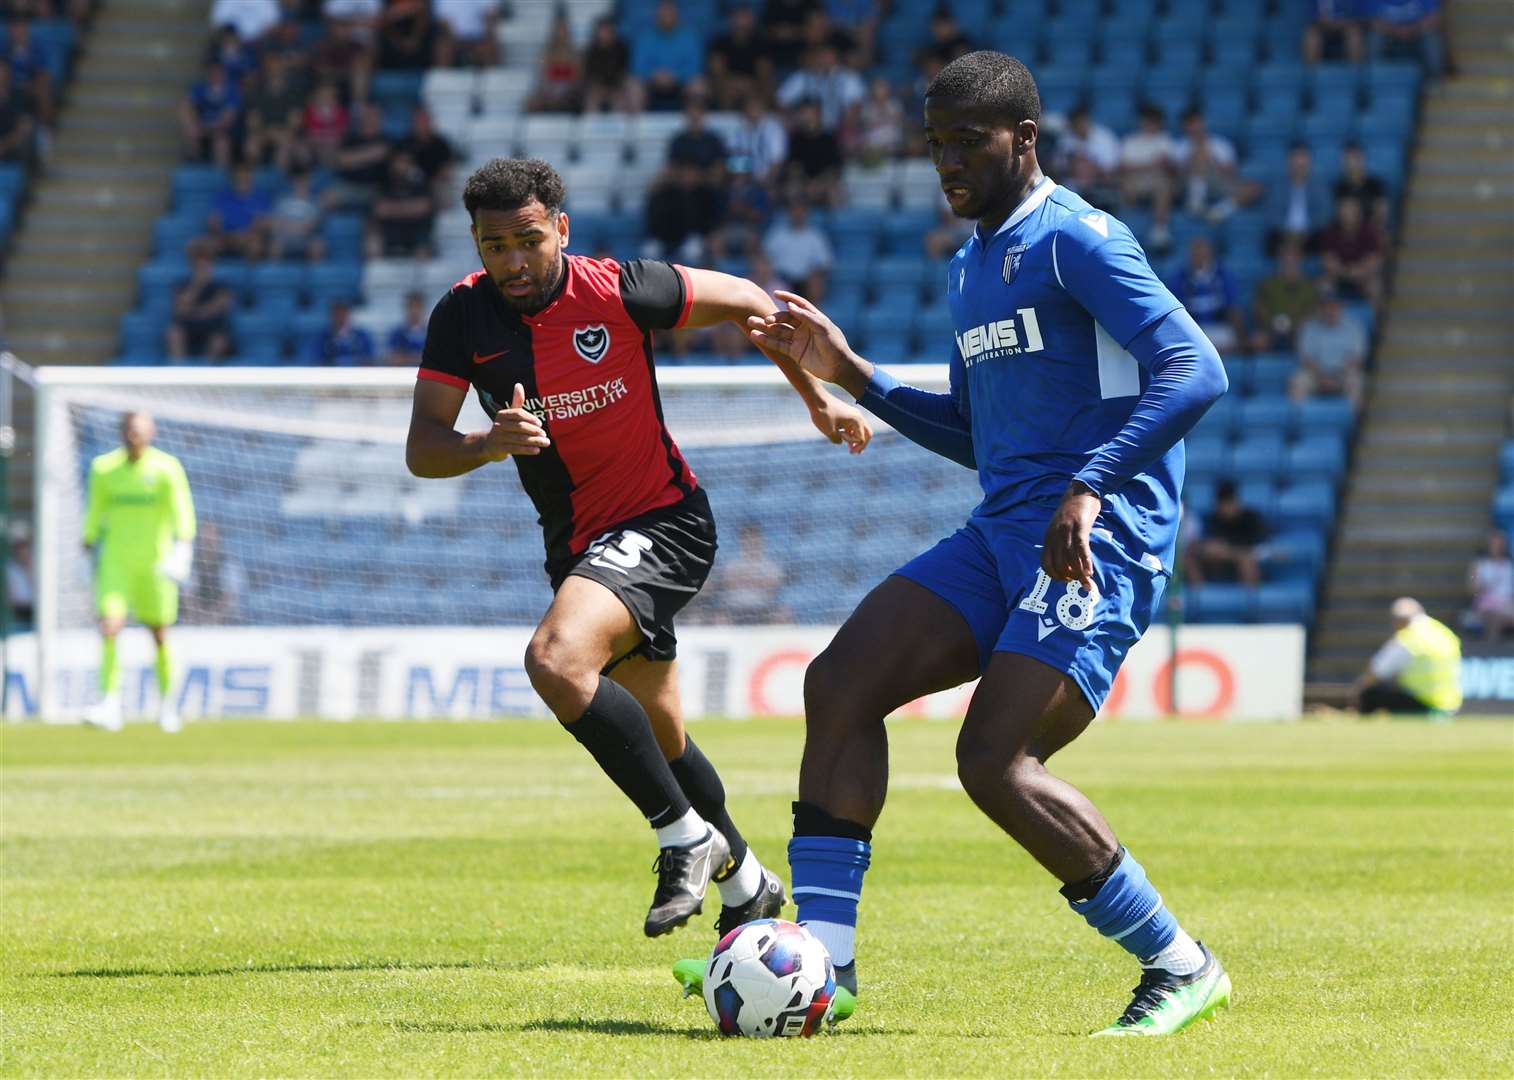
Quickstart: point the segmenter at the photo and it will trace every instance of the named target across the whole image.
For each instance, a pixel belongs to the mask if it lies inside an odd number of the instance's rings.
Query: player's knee
[[[557,711],[559,703],[580,694],[581,686],[591,674],[597,683],[597,672],[591,672],[580,656],[581,651],[568,636],[554,631],[538,631],[527,646],[524,665],[532,686],[548,705]]]
[[[849,664],[834,648],[827,648],[812,661],[805,672],[804,691],[806,715],[812,723],[835,716],[849,700],[854,700],[859,689],[855,666]]]

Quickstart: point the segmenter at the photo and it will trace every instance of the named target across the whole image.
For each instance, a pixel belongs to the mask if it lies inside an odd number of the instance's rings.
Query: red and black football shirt
[[[565,271],[549,303],[536,315],[520,315],[509,306],[485,272],[475,272],[453,286],[432,311],[418,376],[465,389],[472,385],[489,417],[508,407],[516,382],[525,388],[525,408],[542,420],[552,444],[538,455],[513,457],[524,487],[540,515],[549,564],[583,552],[594,539],[622,521],[678,502],[695,490],[697,481],[666,428],[656,382],[651,331],[678,327],[686,320],[692,299],[687,271],[670,263],[638,260],[625,264],[567,254]]]

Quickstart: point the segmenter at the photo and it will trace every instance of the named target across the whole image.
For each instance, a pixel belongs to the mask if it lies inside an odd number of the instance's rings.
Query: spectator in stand
[[[419,365],[427,334],[428,318],[422,294],[416,291],[405,294],[405,319],[388,334],[385,362],[391,365],[415,367]]]
[[[820,106],[816,101],[806,101],[798,106],[795,125],[789,136],[788,160],[785,169],[785,185],[789,202],[798,201],[820,206],[834,206],[840,204],[840,179],[843,162],[841,148],[837,139],[822,128]]]
[[[930,41],[917,52],[915,59],[917,66],[928,58],[943,66],[964,54],[972,51],[975,47],[972,41],[962,30],[949,6],[942,4],[937,6],[930,17],[929,29]]]
[[[656,9],[655,25],[642,30],[632,38],[630,72],[640,86],[645,107],[654,111],[669,111],[682,108],[686,85],[701,75],[703,64],[703,48],[697,32],[681,23],[677,4],[672,0],[660,0]]]
[[[306,354],[306,362],[313,365],[342,367],[369,366],[375,363],[375,352],[371,336],[351,321],[351,304],[344,300],[333,300],[329,306],[330,323],[327,329],[310,341]]]
[[[782,122],[774,116],[762,98],[753,96],[743,103],[741,124],[733,133],[730,148],[730,170],[747,176],[753,182],[766,186],[771,185],[778,179],[789,152],[789,135]]]
[[[338,151],[343,148],[348,135],[349,113],[347,107],[342,104],[335,84],[329,81],[322,81],[317,86],[304,111],[302,125],[305,146],[313,158],[327,168],[335,164],[340,173],[342,167]]]
[[[202,244],[192,251],[190,278],[174,293],[172,319],[165,333],[165,345],[168,355],[176,360],[198,355],[218,360],[230,354],[229,316],[235,299],[228,286],[214,279],[215,265],[212,256]]]
[[[1237,156],[1233,144],[1223,136],[1209,132],[1202,110],[1192,106],[1185,112],[1182,123],[1184,136],[1177,144],[1175,154],[1179,169],[1185,209],[1192,215],[1202,217],[1215,225],[1230,216],[1239,204],[1251,201],[1258,192],[1240,180],[1236,167]]]
[[[785,217],[775,222],[764,237],[763,248],[768,254],[777,273],[795,284],[797,291],[808,298],[824,295],[829,270],[834,261],[834,254],[827,235],[809,220],[807,204],[796,199],[789,203]]]
[[[241,39],[234,28],[229,26],[221,28],[216,32],[206,50],[205,63],[218,63],[223,67],[229,80],[245,95],[248,88],[247,80],[256,74],[258,67],[258,56],[254,49]]]
[[[1494,529],[1489,533],[1484,553],[1472,562],[1468,570],[1468,585],[1471,596],[1471,605],[1468,621],[1480,623],[1485,641],[1498,642],[1506,632],[1514,631],[1514,561],[1510,555],[1508,536],[1502,530]]]
[[[6,594],[10,607],[11,631],[26,630],[33,623],[35,611],[35,595],[32,576],[32,562],[29,538],[23,531],[13,534],[10,556],[6,564]]]
[[[764,533],[760,526],[748,524],[741,528],[736,556],[723,562],[716,573],[710,592],[724,621],[744,624],[785,623],[792,617],[781,603],[781,591],[785,578],[784,569],[765,550]]]
[[[1335,221],[1324,231],[1320,246],[1325,277],[1344,297],[1365,300],[1378,307],[1382,293],[1382,273],[1387,244],[1381,230],[1364,216],[1361,202],[1354,198],[1344,198],[1337,201]]]
[[[1256,351],[1293,351],[1296,347],[1299,328],[1314,310],[1319,291],[1318,284],[1305,275],[1302,245],[1295,239],[1284,242],[1278,254],[1276,271],[1258,283],[1254,301],[1252,347]]]
[[[180,125],[184,140],[184,157],[190,161],[212,161],[224,169],[232,163],[234,142],[240,128],[242,100],[238,89],[228,78],[224,68],[216,63],[206,65],[203,79],[193,84],[180,106]]]
[[[564,9],[559,9],[553,20],[549,38],[539,63],[536,87],[527,104],[528,112],[576,112],[580,107],[582,96],[583,66],[579,51],[573,40],[570,24]]]
[[[1111,130],[1093,119],[1087,103],[1080,102],[1068,117],[1067,127],[1058,144],[1067,185],[1090,202],[1100,206],[1119,205],[1116,184],[1120,153],[1120,142]]]
[[[1140,107],[1137,130],[1126,135],[1120,143],[1119,164],[1119,182],[1121,206],[1151,205],[1153,220],[1148,240],[1150,247],[1161,252],[1171,245],[1170,218],[1174,192],[1174,179],[1176,163],[1176,144],[1165,128],[1165,117],[1161,107],[1147,101]]]
[[[240,605],[240,599],[246,587],[246,575],[239,560],[225,549],[219,529],[215,522],[202,519],[198,526],[195,544],[193,572],[190,587],[184,597],[185,621],[200,624],[227,625],[235,623]]]
[[[1442,0],[1369,0],[1372,12],[1372,53],[1376,59],[1416,59],[1431,79],[1438,78],[1447,67],[1443,37]]]
[[[29,103],[13,89],[9,67],[0,64],[0,162],[11,162],[30,163],[34,155],[36,127],[29,108]]]
[[[496,33],[499,11],[499,0],[433,0],[433,11],[441,30],[440,57],[444,66],[486,68],[498,65],[500,61]]]
[[[1225,479],[1217,487],[1215,508],[1206,518],[1201,536],[1188,546],[1185,552],[1185,576],[1188,584],[1199,585],[1211,580],[1238,581],[1253,588],[1261,583],[1260,548],[1268,534],[1260,513],[1243,502],[1234,481]]]
[[[10,20],[8,39],[0,43],[0,63],[8,64],[14,85],[25,88],[34,103],[36,119],[44,132],[52,129],[56,121],[55,92],[45,50],[31,37],[31,19],[17,17]]]
[[[857,111],[855,129],[844,133],[844,141],[850,148],[852,155],[868,166],[875,166],[899,156],[904,147],[904,117],[902,107],[886,77],[876,76],[869,85],[868,93]]]
[[[259,53],[261,57],[278,56],[289,73],[292,82],[303,88],[314,84],[314,74],[313,57],[302,36],[301,23],[294,19],[287,19],[281,21],[265,34],[259,46]]]
[[[859,106],[866,94],[866,86],[859,74],[841,64],[838,51],[833,44],[823,43],[805,51],[803,66],[783,80],[777,92],[777,103],[785,109],[793,109],[805,102],[818,103],[820,126],[831,137],[850,119],[849,114]]]
[[[368,257],[416,256],[430,258],[436,203],[425,175],[411,155],[397,149],[388,162],[387,175],[372,205],[368,243]]]
[[[312,191],[312,176],[307,170],[292,173],[290,189],[276,201],[270,218],[268,256],[272,259],[305,257],[313,262],[323,259],[326,253],[325,243],[320,234],[321,208]]]
[[[242,164],[234,168],[231,183],[218,193],[208,218],[210,246],[216,255],[237,257],[253,260],[261,258],[266,249],[271,203],[267,195],[256,188],[254,173],[250,165]]]
[[[216,28],[227,26],[233,27],[242,41],[253,45],[280,22],[282,14],[278,0],[214,0],[210,13],[210,25]]]
[[[362,106],[357,127],[345,135],[334,161],[338,181],[326,191],[324,201],[327,208],[368,207],[387,177],[389,160],[395,148],[383,129],[383,114],[377,105]]]
[[[439,47],[440,35],[432,18],[429,0],[387,0],[379,20],[377,66],[384,70],[423,71],[432,66],[438,66],[442,58]]]
[[[1367,332],[1344,307],[1337,292],[1325,285],[1319,292],[1318,311],[1301,325],[1298,337],[1299,367],[1290,381],[1290,396],[1297,402],[1317,394],[1343,394],[1355,409],[1359,409],[1363,393],[1363,373],[1368,344]]]
[[[1361,15],[1364,0],[1314,0],[1314,18],[1306,29],[1303,44],[1303,54],[1306,62],[1312,64],[1322,60],[1358,63],[1364,58],[1364,30]]]
[[[430,112],[421,104],[412,111],[410,131],[399,143],[397,148],[412,156],[425,176],[439,205],[445,198],[449,187],[452,168],[458,156],[450,141],[434,129]]]
[[[584,53],[584,108],[586,112],[595,113],[608,111],[633,112],[641,109],[640,89],[630,77],[630,47],[620,35],[613,17],[605,16],[595,22],[589,44]]]
[[[647,213],[648,230],[663,257],[677,257],[685,261],[700,261],[723,220],[728,182],[726,171],[727,152],[723,140],[705,126],[705,107],[702,99],[691,94],[685,108],[685,127],[675,134],[669,145],[666,168],[650,192]]]
[[[1274,254],[1286,239],[1299,239],[1307,253],[1317,252],[1324,227],[1329,223],[1331,203],[1328,188],[1314,173],[1312,152],[1306,143],[1296,141],[1290,148],[1287,160],[1287,177],[1283,183],[1271,186],[1266,203],[1265,215],[1268,228],[1267,241],[1269,254]]]
[[[291,79],[287,62],[279,53],[269,53],[263,58],[260,76],[248,99],[246,111],[246,137],[243,144],[243,159],[257,165],[272,164],[287,172],[294,158],[302,121],[303,89]]]
[[[836,24],[822,8],[812,7],[805,17],[802,29],[800,54],[817,47],[830,46],[834,48],[841,62],[849,67],[853,66],[851,60],[856,44],[853,34],[844,26]]]
[[[341,97],[343,104],[352,104],[366,101],[377,49],[377,21],[360,13],[347,14],[357,9],[338,8],[324,20],[324,32],[315,48],[311,62],[312,76],[317,82],[329,82],[342,89]]]
[[[945,260],[953,256],[972,234],[974,226],[973,221],[957,217],[951,210],[949,206],[943,205],[938,210],[937,224],[925,235],[923,246],[928,258],[935,261]]]
[[[1244,316],[1237,287],[1233,277],[1216,259],[1212,243],[1206,235],[1198,235],[1190,242],[1187,265],[1180,272],[1176,294],[1215,347],[1222,354],[1232,353],[1245,346]]]
[[[762,32],[780,54],[791,55],[801,46],[806,18],[815,7],[815,0],[762,0]]]
[[[744,2],[731,9],[727,30],[711,39],[706,64],[713,99],[718,108],[729,110],[743,109],[750,102],[770,98],[774,74],[774,64],[763,32],[759,29],[755,9]]]
[[[1344,148],[1341,176],[1336,181],[1333,190],[1334,199],[1338,202],[1346,197],[1360,200],[1369,221],[1385,232],[1389,224],[1389,201],[1387,185],[1380,177],[1368,173],[1364,149],[1358,141],[1352,139]]]

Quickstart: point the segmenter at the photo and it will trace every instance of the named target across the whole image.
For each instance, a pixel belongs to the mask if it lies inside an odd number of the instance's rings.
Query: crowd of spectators
[[[14,162],[29,167],[48,154],[57,117],[58,99],[57,70],[32,24],[37,20],[71,24],[75,38],[87,28],[98,6],[98,0],[0,0],[0,163]]]
[[[681,112],[684,118],[642,206],[647,255],[764,269],[776,279],[824,298],[836,253],[811,215],[845,205],[845,173],[924,153],[917,121],[925,88],[944,64],[979,45],[944,4],[934,12],[914,51],[910,76],[879,66],[878,34],[888,6],[872,0],[773,0],[725,5],[719,24],[696,26],[675,0],[659,0],[643,22],[605,15],[579,36],[564,9],[557,12],[525,106],[540,113]],[[370,93],[377,73],[500,63],[498,0],[214,0],[211,17],[219,32],[181,110],[186,158],[218,163],[232,172],[205,239],[216,254],[255,259],[323,259],[319,217],[338,208],[367,215],[365,255],[426,257],[455,152],[417,108],[403,137]],[[1162,272],[1225,354],[1298,350],[1308,329],[1311,351],[1290,387],[1296,396],[1338,392],[1359,403],[1365,339],[1381,296],[1392,218],[1388,186],[1370,171],[1360,145],[1346,145],[1333,190],[1304,141],[1291,147],[1285,177],[1266,185],[1244,175],[1235,143],[1209,126],[1203,109],[1144,101],[1131,130],[1118,132],[1099,122],[1089,101],[1043,115],[1041,161],[1047,173],[1109,211],[1144,214],[1143,241]],[[1298,47],[1303,62],[1413,55],[1432,76],[1446,68],[1439,0],[1320,0]],[[1242,209],[1264,221],[1273,274],[1241,283],[1214,242],[1188,227],[1197,222],[1210,234]],[[945,215],[921,239],[921,258],[942,260],[965,238],[967,227]],[[289,178],[279,192],[248,185],[246,169],[273,165]],[[740,125],[711,128],[709,111],[740,112]]]

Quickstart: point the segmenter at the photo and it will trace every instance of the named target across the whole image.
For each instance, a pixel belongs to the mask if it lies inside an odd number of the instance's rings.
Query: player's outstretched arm
[[[406,464],[413,475],[426,478],[441,478],[461,475],[490,462],[502,460],[513,455],[536,455],[551,444],[539,419],[524,408],[525,399],[523,385],[516,383],[509,408],[499,409],[489,430],[464,434],[453,428],[467,394],[467,390],[429,379],[419,379],[416,384],[406,448]]]
[[[779,291],[777,295],[789,305],[789,310],[747,320],[747,334],[764,352],[780,354],[813,374],[838,385],[905,436],[925,448],[970,468],[976,468],[970,423],[958,402],[958,363],[952,365],[952,393],[936,394],[903,384],[853,351],[842,331],[817,306],[795,294]]]
[[[685,268],[691,295],[688,313],[681,325],[690,328],[707,327],[723,322],[731,322],[744,329],[751,318],[767,316],[777,307],[764,289],[749,280],[710,270]],[[859,453],[866,448],[872,433],[865,416],[860,410],[832,396],[815,376],[785,354],[768,349],[753,339],[758,348],[777,366],[808,407],[815,426],[833,443],[845,442],[852,453]]]

